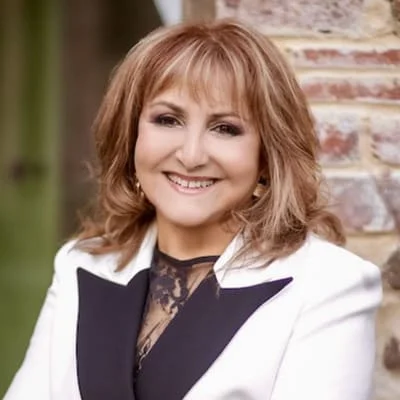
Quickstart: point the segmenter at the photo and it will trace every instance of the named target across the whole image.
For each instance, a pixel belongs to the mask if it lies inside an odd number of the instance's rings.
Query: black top
[[[149,286],[142,324],[138,338],[137,344],[135,366],[135,374],[137,374],[141,368],[143,360],[151,350],[153,346],[169,324],[176,315],[184,306],[186,302],[194,292],[205,277],[209,276],[214,264],[220,256],[206,256],[183,260],[176,259],[162,252],[156,246],[149,274]]]

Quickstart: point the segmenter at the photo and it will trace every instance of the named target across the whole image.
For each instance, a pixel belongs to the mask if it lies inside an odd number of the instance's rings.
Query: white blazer
[[[312,235],[301,248],[289,257],[275,261],[268,267],[242,267],[245,261],[234,265],[229,261],[243,241],[240,234],[233,240],[214,266],[214,278],[203,282],[163,333],[146,358],[133,388],[133,365],[135,345],[147,289],[148,274],[157,233],[153,226],[149,231],[138,253],[123,271],[115,272],[117,255],[92,256],[73,247],[73,241],[62,247],[55,258],[55,273],[22,365],[5,396],[5,400],[180,400],[366,400],[371,398],[375,351],[375,313],[381,299],[380,273],[377,267],[340,248]]]

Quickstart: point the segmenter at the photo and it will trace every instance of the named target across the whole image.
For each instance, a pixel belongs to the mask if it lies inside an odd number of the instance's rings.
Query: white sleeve
[[[51,284],[48,290],[31,338],[29,344],[25,357],[21,366],[14,378],[3,400],[24,400],[31,399],[50,400],[50,339],[53,322],[53,318],[60,282],[60,275],[58,269],[58,265],[61,258],[64,257],[71,245],[69,243],[60,249],[55,258],[55,270]]]
[[[372,386],[375,357],[375,318],[376,310],[381,300],[381,286],[380,273],[377,267],[364,261],[358,261],[359,268],[351,268],[351,272],[342,276],[336,273],[332,280],[329,271],[320,283],[317,276],[307,296],[307,302],[295,327],[276,379],[271,400],[369,400],[372,395]]]

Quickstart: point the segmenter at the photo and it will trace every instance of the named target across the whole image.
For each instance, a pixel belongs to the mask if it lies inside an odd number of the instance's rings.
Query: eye
[[[170,127],[180,126],[181,124],[179,120],[175,117],[171,115],[157,115],[153,120],[154,123],[161,126]]]
[[[235,125],[227,123],[221,123],[213,128],[213,130],[222,135],[235,136],[242,134],[242,129],[239,127]]]

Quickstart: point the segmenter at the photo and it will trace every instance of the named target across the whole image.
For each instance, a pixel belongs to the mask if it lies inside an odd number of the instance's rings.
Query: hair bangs
[[[200,102],[205,99],[209,103],[226,103],[230,105],[233,111],[237,113],[242,117],[247,117],[250,109],[247,99],[249,85],[246,81],[248,66],[238,58],[233,58],[231,49],[228,50],[215,41],[211,44],[203,38],[199,38],[189,43],[183,43],[172,51],[163,55],[163,63],[156,63],[147,71],[149,78],[142,102],[150,101],[165,91],[176,87],[180,90],[186,90],[195,101]]]

